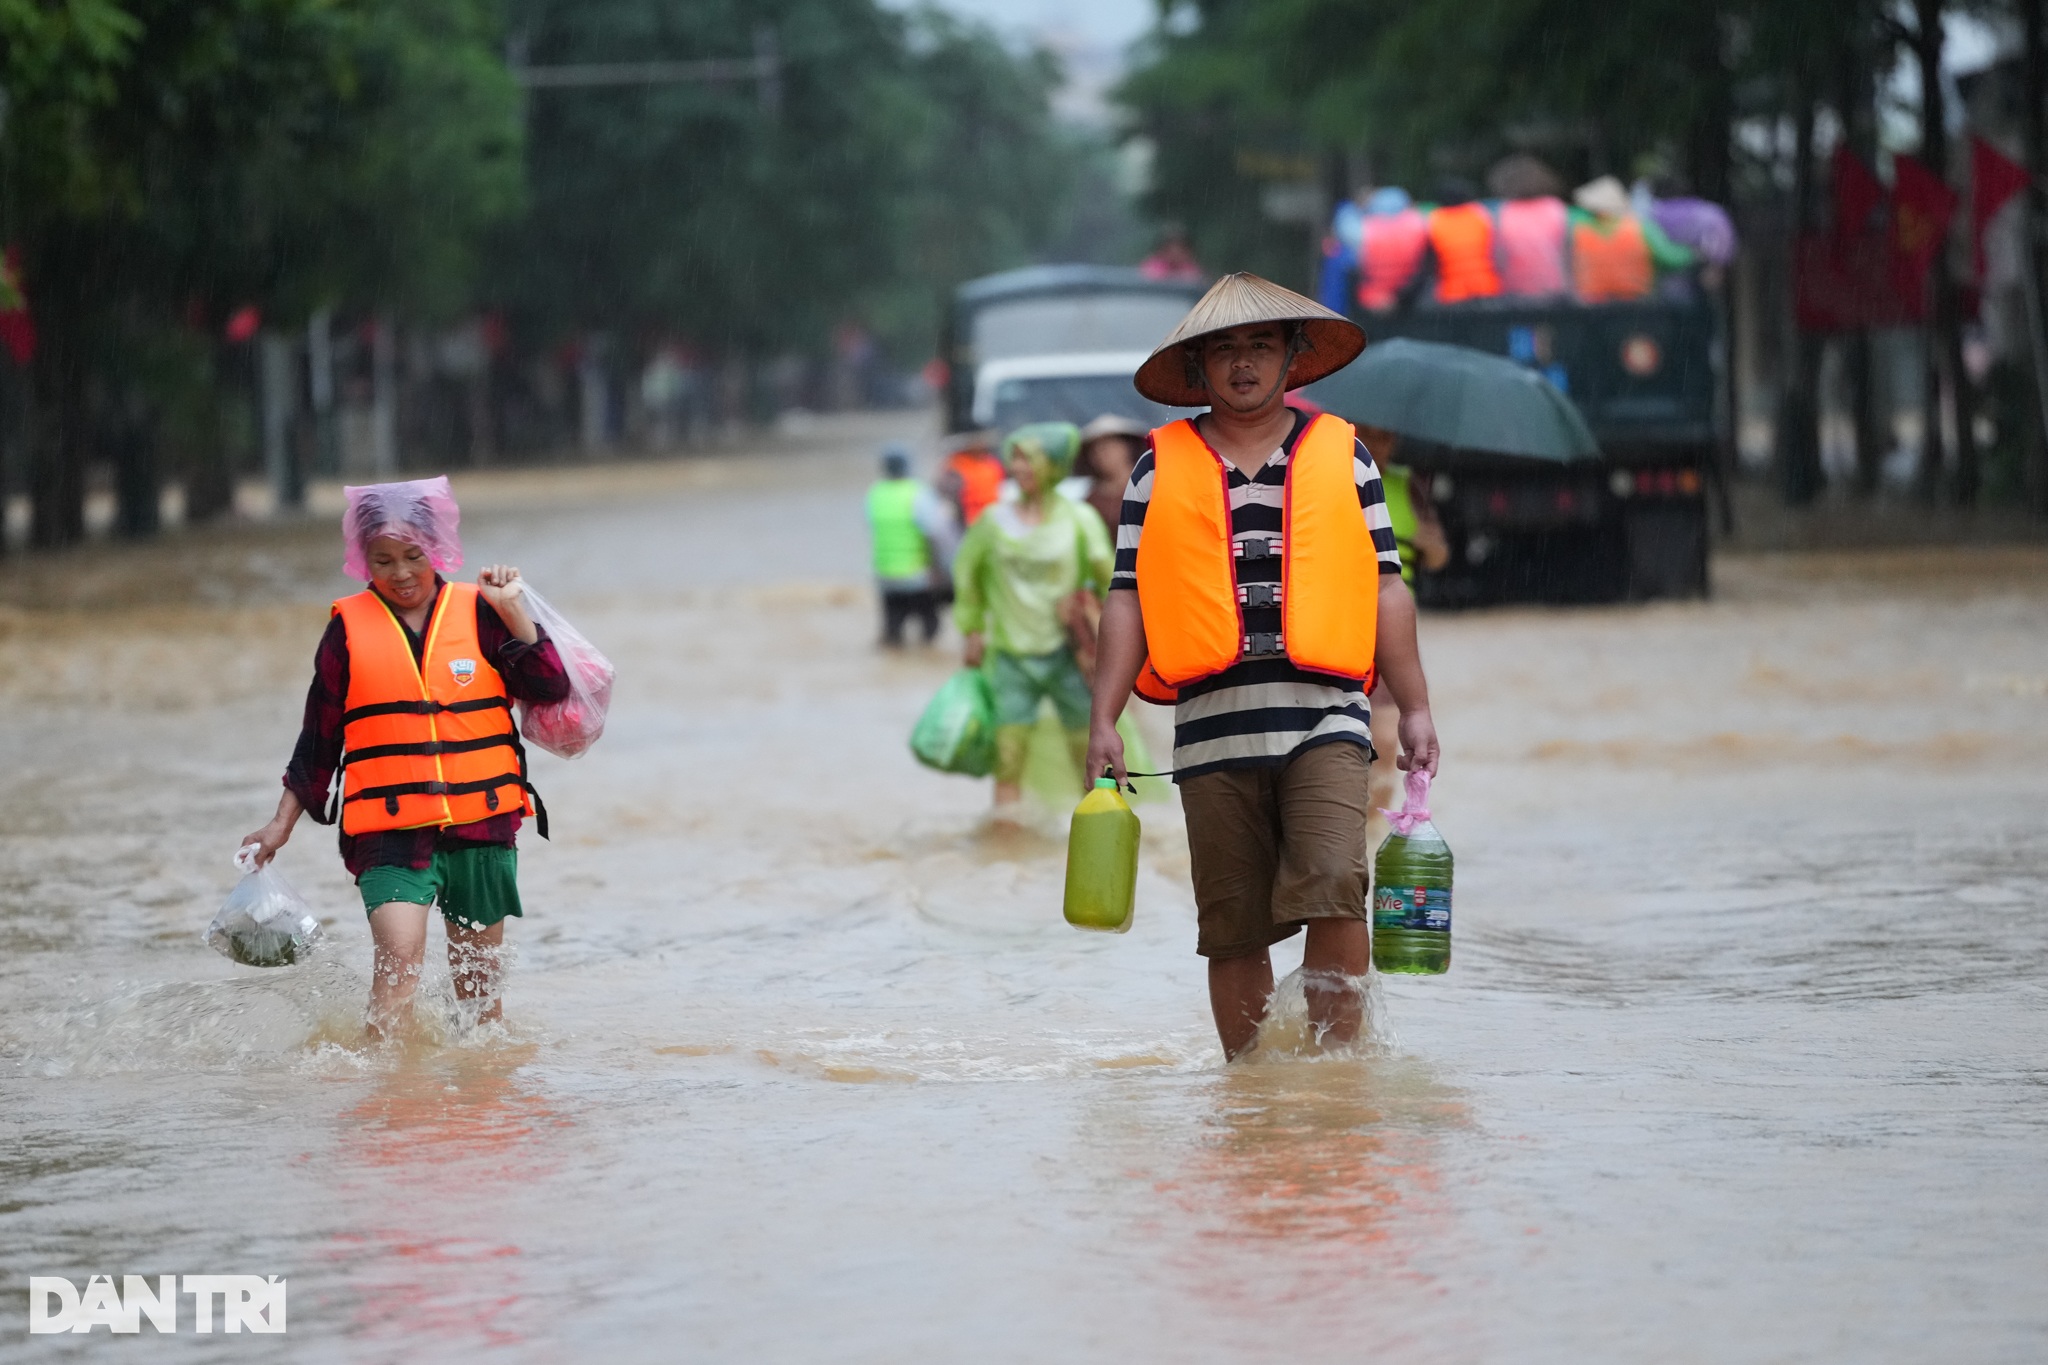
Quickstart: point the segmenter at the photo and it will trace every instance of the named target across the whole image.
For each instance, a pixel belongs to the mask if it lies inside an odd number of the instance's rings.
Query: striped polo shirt
[[[1362,680],[1343,680],[1298,668],[1281,653],[1260,656],[1249,653],[1222,673],[1180,689],[1175,711],[1174,772],[1176,781],[1215,770],[1280,765],[1300,749],[1332,741],[1370,746],[1370,709]],[[1226,460],[1232,538],[1242,548],[1234,560],[1239,586],[1281,582],[1279,555],[1243,556],[1283,532],[1286,467],[1309,419],[1298,411],[1287,439],[1251,478]],[[1136,590],[1138,553],[1152,488],[1155,459],[1149,440],[1125,491],[1117,533],[1112,589]],[[1358,442],[1353,466],[1359,503],[1378,555],[1380,575],[1399,574],[1401,564],[1379,473],[1363,442]],[[1279,635],[1283,613],[1278,606],[1242,608],[1247,636]]]

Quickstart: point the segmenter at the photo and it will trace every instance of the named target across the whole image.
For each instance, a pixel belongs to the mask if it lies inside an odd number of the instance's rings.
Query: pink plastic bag
[[[1406,837],[1431,819],[1427,801],[1432,777],[1426,769],[1416,768],[1406,774],[1404,806],[1398,811],[1381,808],[1381,813],[1387,816],[1394,832]]]
[[[567,672],[571,694],[561,701],[539,704],[520,702],[522,736],[558,757],[573,758],[587,751],[603,733],[616,670],[609,660],[528,584],[522,596],[529,614],[553,642]]]
[[[390,537],[419,546],[437,572],[447,573],[462,566],[463,554],[459,537],[459,511],[446,476],[429,479],[343,487],[347,501],[343,524],[345,548],[344,572],[351,578],[366,583],[371,579],[367,561],[367,546],[372,539]]]

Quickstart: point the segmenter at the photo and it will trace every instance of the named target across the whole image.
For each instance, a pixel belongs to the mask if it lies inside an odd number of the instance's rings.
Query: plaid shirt
[[[316,651],[314,677],[308,691],[302,729],[282,781],[317,823],[333,823],[327,804],[343,752],[343,715],[349,682],[349,658],[345,625],[338,614],[331,621]],[[524,813],[516,809],[473,824],[375,832],[357,836],[339,833],[340,854],[352,876],[380,866],[428,867],[436,850],[482,845],[513,846]],[[478,647],[501,675],[511,698],[537,703],[558,701],[569,695],[569,679],[556,649],[543,632],[532,646],[514,637],[496,612],[480,594],[476,603]],[[423,656],[424,638],[400,621],[417,663]],[[437,576],[436,602],[443,583]]]

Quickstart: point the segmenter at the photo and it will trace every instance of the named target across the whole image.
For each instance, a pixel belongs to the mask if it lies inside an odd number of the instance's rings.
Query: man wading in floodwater
[[[1221,278],[1139,370],[1134,384],[1148,399],[1210,411],[1154,430],[1124,495],[1111,588],[1101,619],[1087,770],[1127,775],[1116,720],[1132,692],[1175,705],[1174,773],[1186,816],[1199,925],[1197,951],[1208,959],[1212,1012],[1227,1056],[1252,1048],[1274,987],[1269,947],[1307,926],[1303,975],[1310,1021],[1324,1043],[1351,1042],[1362,1023],[1361,981],[1370,966],[1366,816],[1372,681],[1383,680],[1399,709],[1400,767],[1437,771],[1438,745],[1416,641],[1415,618],[1376,465],[1350,425],[1328,414],[1311,418],[1284,405],[1284,392],[1342,369],[1364,348],[1363,332],[1335,313],[1251,274]]]

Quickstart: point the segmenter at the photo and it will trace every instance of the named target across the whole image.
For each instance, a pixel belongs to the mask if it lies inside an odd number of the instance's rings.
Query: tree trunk
[[[1855,446],[1857,493],[1871,497],[1880,482],[1883,460],[1889,446],[1889,421],[1878,411],[1878,390],[1874,381],[1872,336],[1869,329],[1858,329],[1845,337],[1842,358]],[[1863,7],[1858,5],[1844,29],[1838,51],[1836,104],[1848,147],[1867,165],[1876,165],[1877,137],[1873,68]]]
[[[155,416],[138,395],[130,395],[126,401],[113,404],[108,442],[109,452],[114,462],[117,505],[116,527],[120,535],[131,540],[154,537],[161,530],[161,499],[162,485],[158,432]]]
[[[241,382],[242,347],[220,339],[218,326],[212,326],[210,387],[206,397],[206,419],[191,448],[186,451],[183,471],[185,523],[193,525],[204,524],[232,513],[235,499],[234,453],[229,448],[230,422],[228,416],[229,393]]]
[[[1792,364],[1775,411],[1775,457],[1782,499],[1790,506],[1804,506],[1812,502],[1821,490],[1823,477],[1820,461],[1818,392],[1822,347],[1821,339],[1799,329],[1793,290],[1785,291],[1786,353]],[[1815,183],[1813,145],[1815,103],[1803,87],[1798,96],[1795,120],[1793,211],[1789,216],[1793,241],[1787,259],[1796,259],[1798,240],[1811,228],[1814,217]]]
[[[1932,306],[1925,359],[1925,427],[1920,492],[1930,502],[1939,496],[1943,472],[1942,395],[1944,371],[1953,407],[1956,456],[1954,490],[1957,501],[1967,506],[1975,502],[1978,480],[1978,462],[1970,410],[1968,376],[1962,362],[1959,302],[1945,244],[1935,257],[1931,273]],[[1921,159],[1933,175],[1946,181],[1948,172],[1945,100],[1940,78],[1944,38],[1942,22],[1943,0],[1914,0],[1918,33],[1915,45],[1921,76]]]
[[[2024,196],[2024,247],[2030,266],[2026,287],[2030,290],[2030,344],[2038,348],[2044,344],[2040,319],[2048,318],[2048,271],[2042,248],[2044,224],[2048,224],[2048,190],[2044,190],[2044,177],[2048,177],[2048,31],[2048,22],[2044,22],[2044,0],[2022,0],[2024,51],[2024,152],[2031,183]],[[2048,515],[2048,416],[2042,416],[2042,428],[2028,445],[2031,453],[2026,484],[2028,502],[2034,511]],[[2041,374],[2048,373],[2048,356],[2036,355],[2031,370],[2038,388]],[[2036,414],[2048,413],[2048,396],[2036,392]]]
[[[1700,6],[1692,44],[1697,70],[1704,85],[1696,114],[1686,135],[1686,149],[1691,192],[1719,204],[1731,203],[1731,131],[1734,119],[1732,80],[1723,51],[1720,6]]]
[[[1859,494],[1867,497],[1874,493],[1879,483],[1886,446],[1874,379],[1871,334],[1867,329],[1860,329],[1846,336],[1843,360],[1854,434],[1857,471],[1856,484]]]
[[[38,549],[62,548],[83,541],[86,470],[90,445],[84,350],[76,331],[75,320],[46,304],[41,308],[39,346],[31,368],[31,422],[29,485],[32,508],[29,544]]]
[[[1936,326],[1944,347],[1941,368],[1945,372],[1953,424],[1955,455],[1953,494],[1956,505],[1968,508],[1976,504],[1982,479],[1974,423],[1974,388],[1963,359],[1960,291],[1950,271],[1945,249],[1935,264]]]

